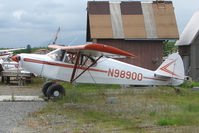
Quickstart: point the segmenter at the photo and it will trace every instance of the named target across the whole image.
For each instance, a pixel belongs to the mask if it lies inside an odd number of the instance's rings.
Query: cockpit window
[[[76,60],[76,55],[74,54],[69,53],[65,53],[64,57],[63,58],[63,62],[68,63],[74,64]]]
[[[60,61],[62,56],[62,52],[63,53],[61,49],[58,49],[53,51],[49,53],[48,52],[48,56],[56,61]]]
[[[60,50],[62,49],[58,49],[54,51],[53,51],[48,54],[49,57],[56,61],[61,61],[66,63],[75,64],[77,58],[76,54],[72,53],[68,53],[65,51]],[[81,66],[85,66],[87,67],[91,65],[95,60],[95,59],[90,57],[90,56],[85,55],[81,55],[79,59],[79,65]]]
[[[91,56],[82,55],[81,58],[80,64],[83,66],[87,66],[87,67],[91,65],[92,64],[94,64],[92,63],[96,60],[90,57]]]

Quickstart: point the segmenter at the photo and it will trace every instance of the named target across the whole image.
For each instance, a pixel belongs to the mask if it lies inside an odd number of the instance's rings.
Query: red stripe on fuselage
[[[43,64],[55,66],[63,67],[70,68],[74,68],[74,65],[63,64],[51,62],[38,60],[26,58],[24,58],[24,61],[29,62],[41,64]],[[107,73],[107,71],[97,69],[91,68],[87,69],[90,71],[100,72]],[[87,68],[85,67],[81,67],[79,66],[76,68],[84,70]]]

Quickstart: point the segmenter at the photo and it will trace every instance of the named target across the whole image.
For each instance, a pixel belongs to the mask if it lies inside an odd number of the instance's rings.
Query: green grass
[[[39,89],[37,88],[42,88],[43,84],[47,81],[46,80],[45,78],[39,78],[35,77],[37,78],[32,78],[31,80],[31,84],[25,84],[25,86],[28,86],[32,88]]]
[[[178,122],[174,120],[162,119],[158,121],[157,124],[161,126],[172,125],[176,124]]]
[[[107,123],[107,126],[110,122],[113,125],[115,125],[119,127],[123,127],[123,129],[127,129],[133,126],[134,126],[135,123],[132,120],[119,118],[116,116],[112,116],[105,113],[102,113],[94,111],[85,111],[87,112],[83,112],[83,116],[86,121],[87,119],[87,122],[96,123]]]
[[[199,105],[189,104],[190,105],[186,106],[185,110],[187,110],[189,112],[194,112],[199,113]]]
[[[199,82],[193,81],[189,82],[191,81],[187,81],[185,82],[180,86],[184,88],[188,88],[199,87]]]
[[[115,130],[121,132],[148,132],[147,128],[157,127],[149,131],[160,132],[172,132],[173,130],[177,132],[181,132],[180,128],[181,129],[184,127],[191,132],[198,130],[199,124],[199,91],[192,91],[192,89],[183,87],[180,88],[180,93],[175,92],[172,87],[164,86],[159,86],[155,88],[145,89],[121,89],[121,87],[117,85],[103,85],[81,84],[77,84],[76,88],[71,85],[66,88],[66,96],[62,99],[55,102],[51,102],[39,112],[34,113],[31,117],[35,120],[38,125],[43,125],[44,127],[53,126],[57,129],[58,132],[62,132],[66,128],[72,127],[71,130],[73,132],[82,132],[82,128],[85,128],[85,132],[114,132]],[[61,116],[62,118],[66,117],[67,122],[59,123],[61,124],[53,124],[56,120],[56,118],[40,119],[48,116]],[[113,104],[107,104],[106,102],[109,97],[118,97],[118,102]],[[66,104],[74,104],[74,106],[67,107],[63,106]],[[166,129],[162,128],[167,125],[169,127]],[[59,84],[65,85],[66,83],[60,82]],[[155,129],[163,129],[160,131]],[[91,125],[90,127],[87,125]]]
[[[74,88],[73,85],[74,84],[70,85],[65,89],[66,92],[66,96],[61,100],[57,102],[60,103],[89,103],[87,102],[92,103],[95,98],[94,96],[104,97],[105,95],[105,91],[108,89],[118,89],[122,88],[118,85],[105,85],[89,84],[77,84]],[[58,83],[64,86],[68,83],[66,83],[60,82]],[[91,94],[93,95],[90,95]]]
[[[199,87],[199,82],[194,81],[190,84],[194,87]]]

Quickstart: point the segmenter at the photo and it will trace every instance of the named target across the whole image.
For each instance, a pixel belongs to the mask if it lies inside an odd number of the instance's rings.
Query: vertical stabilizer
[[[155,72],[156,75],[168,77],[174,78],[182,80],[184,80],[184,67],[183,62],[181,57],[178,53],[174,53],[168,56],[168,57]]]

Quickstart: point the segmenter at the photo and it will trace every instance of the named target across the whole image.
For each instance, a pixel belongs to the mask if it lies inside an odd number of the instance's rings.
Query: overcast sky
[[[70,45],[85,44],[86,42],[86,14],[87,0],[0,0],[0,48],[25,47],[28,43],[33,47],[47,46],[50,43],[52,43],[58,27],[61,26],[61,31],[58,37],[57,43],[60,44]],[[199,11],[199,0],[172,0],[174,4],[175,10],[178,26],[179,32],[181,33],[191,17],[195,11]],[[142,0],[145,1],[150,1],[148,0]]]

